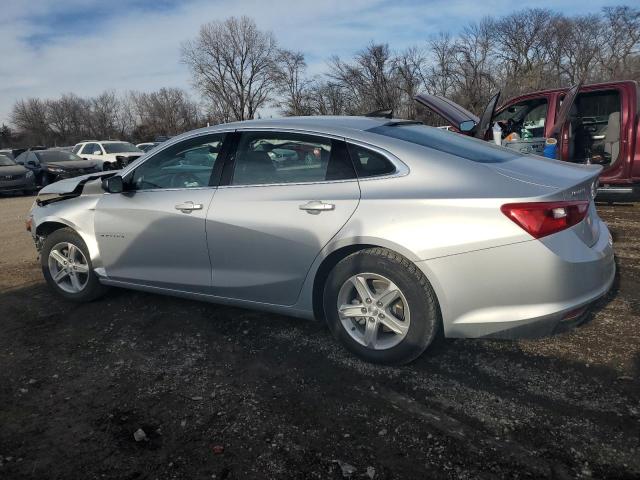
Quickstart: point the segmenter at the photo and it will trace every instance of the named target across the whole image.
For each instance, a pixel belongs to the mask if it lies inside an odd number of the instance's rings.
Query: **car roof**
[[[359,137],[368,130],[379,126],[406,123],[416,123],[410,120],[357,116],[303,116],[299,117],[288,117],[269,119],[261,119],[240,121],[206,127],[171,138],[177,140],[187,135],[211,133],[233,129],[241,130],[262,128],[267,129],[300,130],[330,135]]]

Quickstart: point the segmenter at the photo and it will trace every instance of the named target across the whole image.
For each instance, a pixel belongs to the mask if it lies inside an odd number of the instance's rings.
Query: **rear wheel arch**
[[[332,269],[343,259],[352,254],[362,250],[372,249],[377,248],[386,250],[406,260],[420,270],[412,259],[392,248],[382,245],[370,243],[355,244],[344,246],[333,251],[322,261],[316,272],[314,277],[313,288],[312,302],[314,317],[317,319],[324,319],[323,294],[325,283]],[[432,286],[433,282],[429,275],[422,273]],[[441,308],[438,301],[438,310],[442,309]],[[439,298],[436,291],[436,301]]]

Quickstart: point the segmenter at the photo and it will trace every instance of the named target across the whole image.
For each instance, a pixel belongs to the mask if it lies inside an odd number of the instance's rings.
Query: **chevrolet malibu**
[[[59,295],[73,301],[91,301],[104,294],[109,285],[258,309],[306,318],[324,318],[336,338],[352,352],[369,361],[393,364],[407,363],[420,355],[440,333],[447,337],[519,338],[547,335],[578,322],[590,303],[607,292],[613,281],[615,269],[611,235],[597,213],[593,201],[600,167],[568,164],[521,153],[411,121],[362,117],[306,117],[232,123],[195,131],[174,138],[118,172],[105,172],[59,181],[41,190],[28,219],[48,284]],[[276,149],[289,160],[281,163],[270,153]]]

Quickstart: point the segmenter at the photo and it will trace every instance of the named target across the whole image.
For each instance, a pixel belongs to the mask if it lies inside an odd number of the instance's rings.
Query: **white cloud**
[[[320,72],[331,54],[348,55],[372,41],[387,41],[394,48],[419,43],[441,30],[456,30],[471,20],[477,20],[487,12],[507,13],[527,6],[522,3],[493,0],[482,2],[455,0],[440,0],[425,2],[414,0],[275,0],[269,1],[247,0],[195,0],[172,7],[147,9],[140,1],[132,8],[126,0],[112,0],[109,4],[114,13],[104,22],[95,14],[88,13],[82,31],[53,31],[60,22],[47,21],[61,13],[104,9],[105,3],[97,0],[31,0],[27,2],[0,0],[3,4],[0,24],[0,123],[7,122],[12,105],[17,99],[35,96],[51,98],[70,91],[82,96],[94,95],[106,89],[127,90],[151,90],[166,86],[189,87],[189,72],[179,61],[180,43],[195,36],[201,23],[233,16],[246,15],[253,17],[262,29],[272,30],[283,47],[304,51],[310,61],[310,72]],[[576,2],[541,0],[534,6],[545,6],[557,9]],[[32,35],[44,35],[48,42],[36,46],[27,39]],[[590,0],[581,4],[581,10],[597,11],[600,5]]]

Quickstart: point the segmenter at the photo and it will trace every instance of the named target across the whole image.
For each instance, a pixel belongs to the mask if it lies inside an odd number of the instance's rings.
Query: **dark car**
[[[23,165],[28,169],[32,171],[36,179],[36,183],[43,186],[61,179],[73,177],[99,171],[96,167],[96,162],[82,159],[76,154],[69,152],[57,150],[40,150],[24,152],[16,158],[16,163]]]
[[[0,154],[0,192],[21,192],[26,194],[30,194],[36,190],[35,179],[34,173],[23,166],[16,164],[16,162],[7,156]]]

